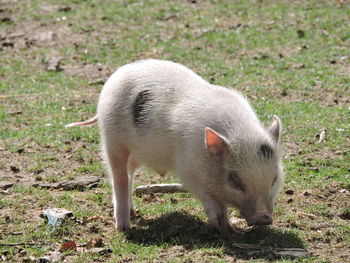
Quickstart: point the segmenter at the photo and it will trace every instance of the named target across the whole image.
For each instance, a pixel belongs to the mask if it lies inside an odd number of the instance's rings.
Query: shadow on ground
[[[126,232],[126,239],[130,242],[145,245],[155,245],[182,246],[188,250],[196,249],[204,247],[211,248],[223,247],[226,254],[245,259],[254,257],[257,258],[272,259],[276,258],[269,248],[303,248],[305,243],[294,233],[290,231],[269,227],[259,228],[244,232],[243,230],[241,235],[226,235],[219,232],[211,225],[204,222],[195,216],[182,212],[177,212],[164,215],[158,218],[146,220],[141,218],[137,223],[137,227]],[[253,246],[262,248],[259,253],[250,253],[248,249],[237,248],[236,244],[245,244],[249,246]]]

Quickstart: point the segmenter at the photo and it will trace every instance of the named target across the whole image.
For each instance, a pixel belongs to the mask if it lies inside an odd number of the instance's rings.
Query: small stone
[[[93,225],[89,227],[89,232],[92,233],[98,233],[100,230],[97,226]]]
[[[285,193],[288,195],[293,195],[294,194],[294,190],[290,189],[288,189]]]
[[[111,249],[107,248],[106,248],[95,247],[90,250],[90,251],[95,254],[103,255],[108,254],[113,252]]]
[[[38,258],[36,262],[39,263],[49,263],[53,262],[51,261],[49,256],[45,256]]]
[[[35,177],[35,181],[42,181],[43,179],[40,175],[36,175]]]
[[[22,153],[26,150],[23,148],[19,148],[17,151],[17,153]]]
[[[36,40],[40,42],[51,42],[55,40],[57,36],[55,32],[51,31],[44,31],[46,32],[41,32],[35,35],[34,38]]]
[[[12,25],[13,21],[10,17],[4,17],[0,19],[1,22],[6,23],[11,23]]]
[[[15,173],[17,173],[21,170],[17,167],[12,165],[11,164],[10,169],[11,171]]]
[[[2,43],[2,46],[5,47],[9,47],[13,48],[14,47],[14,43],[9,41],[6,41]]]
[[[0,188],[1,190],[5,190],[12,187],[14,184],[14,183],[2,181],[0,181]]]
[[[71,11],[71,7],[67,6],[61,6],[63,7],[59,7],[58,10],[58,11],[63,12],[67,12]]]
[[[339,217],[345,220],[350,220],[350,210],[347,210],[345,211],[339,215]]]
[[[21,248],[18,250],[18,254],[21,256],[23,256],[27,255],[26,249],[25,251],[23,248]]]
[[[312,193],[308,190],[307,190],[303,192],[303,195],[306,196],[310,196],[311,194]]]
[[[62,70],[61,64],[61,60],[63,60],[59,57],[51,57],[47,58],[47,60],[45,68],[48,71],[55,71],[57,72]]]
[[[178,201],[175,197],[174,199],[172,196],[170,200],[172,204],[174,204],[178,203]]]
[[[49,253],[49,257],[52,263],[59,262],[63,260],[64,256],[64,254],[59,252],[54,251]]]

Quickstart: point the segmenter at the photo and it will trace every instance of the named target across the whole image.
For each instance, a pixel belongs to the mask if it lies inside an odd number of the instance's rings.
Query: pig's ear
[[[218,158],[222,156],[229,151],[229,144],[227,139],[213,130],[207,127],[206,129],[205,127],[205,141],[206,147],[211,156]]]
[[[269,134],[270,134],[275,142],[278,142],[279,140],[282,128],[282,125],[280,120],[278,116],[274,115],[273,118],[273,120],[269,128],[268,129]]]

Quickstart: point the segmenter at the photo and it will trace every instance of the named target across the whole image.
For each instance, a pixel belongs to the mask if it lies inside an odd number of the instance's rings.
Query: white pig
[[[121,67],[107,80],[100,95],[96,116],[85,122],[73,123],[66,126],[88,125],[98,121],[101,137],[103,155],[110,174],[113,193],[114,215],[118,230],[130,229],[130,214],[134,213],[132,194],[133,175],[136,169],[142,165],[148,167],[161,174],[172,172],[178,175],[185,187],[201,201],[211,223],[224,232],[235,232],[228,218],[228,207],[236,207],[249,225],[264,225],[271,224],[274,203],[283,178],[279,139],[281,132],[281,123],[279,118],[275,115],[269,128],[264,128],[246,99],[236,90],[210,84],[192,71],[182,65],[168,61],[148,59],[128,64]]]

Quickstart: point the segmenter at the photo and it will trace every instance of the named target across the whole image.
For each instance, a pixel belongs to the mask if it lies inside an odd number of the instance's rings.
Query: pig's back
[[[115,122],[129,133],[135,131],[145,134],[149,128],[153,130],[158,128],[162,129],[171,127],[172,116],[176,110],[184,102],[205,96],[211,85],[206,81],[192,71],[181,65],[170,61],[148,59],[131,63],[121,67],[110,77],[104,86],[101,93],[98,105],[98,114],[99,120],[103,118],[111,122]]]
[[[127,145],[130,152],[140,161],[152,168],[165,172],[173,169],[177,152],[182,151],[191,143],[191,148],[203,147],[204,139],[204,127],[210,127],[225,135],[232,126],[240,117],[232,111],[239,109],[251,118],[256,117],[247,102],[237,93],[225,88],[213,86],[192,71],[181,65],[170,61],[150,60],[143,60],[126,65],[117,70],[106,83],[101,93],[98,108],[99,123],[102,130],[109,129],[116,134],[117,138]]]

